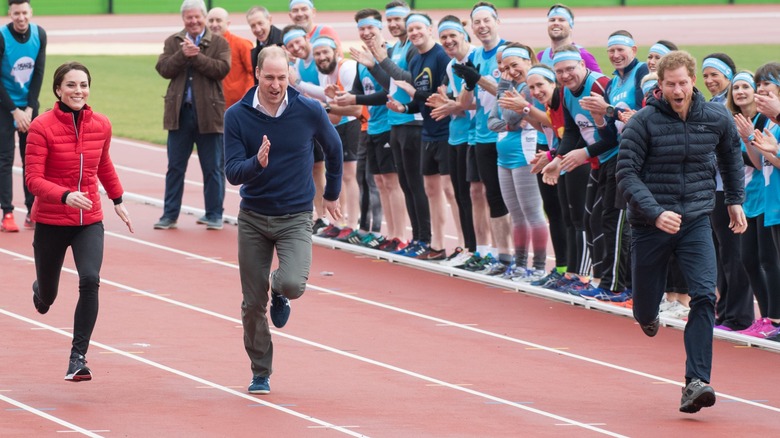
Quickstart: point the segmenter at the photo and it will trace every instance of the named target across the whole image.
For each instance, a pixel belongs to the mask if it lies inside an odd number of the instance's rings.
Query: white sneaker
[[[439,264],[443,266],[454,267],[462,265],[468,260],[470,259],[472,255],[468,250],[462,250],[452,255],[448,258],[439,262]]]
[[[547,272],[543,270],[538,270],[526,268],[524,274],[520,276],[511,279],[516,282],[529,283],[539,280],[547,275]]]
[[[666,311],[660,312],[660,316],[677,319],[686,319],[690,311],[690,308],[685,306],[679,302],[675,301]]]
[[[670,301],[665,298],[663,298],[660,304],[659,308],[659,312],[664,312],[668,310],[676,303],[679,303],[676,301]]]

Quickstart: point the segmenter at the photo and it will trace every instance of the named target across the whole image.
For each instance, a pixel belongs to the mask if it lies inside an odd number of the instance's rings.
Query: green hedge
[[[175,13],[179,11],[182,0],[79,0],[75,2],[59,0],[30,0],[36,15],[83,15],[108,13],[111,6],[115,14],[140,14]],[[572,7],[619,6],[622,1],[631,6],[658,6],[687,4],[691,5],[712,4],[726,4],[732,1],[738,4],[776,3],[777,0],[567,0],[566,4]],[[262,5],[273,11],[287,11],[288,0],[205,0],[207,5],[223,7],[231,12],[245,11],[255,5]],[[313,0],[320,11],[335,10],[356,10],[369,6],[382,8],[387,1],[377,1],[372,5],[360,0]],[[407,0],[421,10],[444,9],[469,9],[476,0]],[[493,0],[496,6],[502,8],[513,7],[516,3],[521,7],[545,8],[551,4],[551,0]],[[3,1],[1,7],[4,14],[7,10],[7,3]]]

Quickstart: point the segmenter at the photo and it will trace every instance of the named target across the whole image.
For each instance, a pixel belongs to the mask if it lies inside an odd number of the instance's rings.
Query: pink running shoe
[[[768,333],[772,332],[775,327],[772,325],[771,321],[767,318],[762,318],[755,321],[751,326],[744,330],[737,332],[744,335],[756,337],[761,338],[766,338]]]

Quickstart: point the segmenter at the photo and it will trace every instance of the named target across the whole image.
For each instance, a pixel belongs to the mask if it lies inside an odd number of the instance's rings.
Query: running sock
[[[565,274],[567,271],[567,266],[559,266],[555,268],[556,272],[560,274]]]

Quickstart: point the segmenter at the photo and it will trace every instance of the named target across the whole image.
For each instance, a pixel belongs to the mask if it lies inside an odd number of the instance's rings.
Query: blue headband
[[[732,81],[732,85],[738,81],[742,81],[747,82],[755,91],[756,87],[756,84],[752,75],[746,72],[741,72],[734,76],[734,77]]]
[[[496,50],[496,55],[501,55],[507,47],[506,45],[500,45]]]
[[[614,35],[609,37],[607,45],[608,48],[616,45],[620,45],[630,47],[634,47],[636,44],[632,38],[624,35]]]
[[[468,35],[467,34],[464,28],[460,23],[456,23],[452,21],[445,21],[438,26],[438,30],[439,34],[446,30],[455,30],[464,34],[464,35]]]
[[[376,18],[371,17],[367,17],[358,21],[357,24],[358,30],[362,27],[369,26],[373,26],[379,29],[383,29],[383,25],[381,21],[376,19]]]
[[[292,9],[294,5],[301,4],[301,3],[307,5],[309,8],[314,9],[314,6],[311,0],[291,0],[289,4],[289,8]]]
[[[544,77],[554,84],[556,80],[554,72],[546,68],[540,67],[532,67],[527,73],[526,77],[530,77],[532,75],[540,75]]]
[[[733,72],[731,68],[725,63],[719,59],[711,57],[704,60],[702,67],[702,71],[706,68],[710,67],[715,69],[722,73],[730,82],[733,77]]]
[[[780,78],[777,77],[771,74],[767,74],[764,78],[761,78],[761,80],[767,81],[772,83],[779,87],[780,87]]]
[[[504,50],[502,54],[502,59],[506,59],[508,57],[516,56],[525,59],[530,60],[530,56],[529,52],[525,48],[517,47],[509,47]]]
[[[495,18],[497,18],[497,14],[496,10],[488,6],[479,6],[472,11],[470,15],[473,20],[473,16],[477,13],[483,11],[488,11]]]
[[[418,14],[411,14],[406,18],[406,22],[407,26],[413,23],[421,23],[425,25],[426,26],[431,26],[432,24],[430,20],[426,17],[422,15]]]
[[[328,37],[324,36],[322,36],[315,39],[312,43],[312,49],[323,46],[331,47],[332,49],[336,50],[337,48],[336,42],[332,39]]]
[[[582,61],[583,59],[580,52],[565,51],[559,52],[555,54],[553,60],[553,64],[556,64],[560,62],[572,60],[578,61]]]
[[[299,37],[304,37],[306,36],[306,32],[302,30],[298,29],[293,29],[284,34],[283,39],[283,44],[286,45],[291,41]]]
[[[655,53],[660,55],[663,56],[667,54],[671,51],[668,47],[662,44],[658,43],[657,43],[650,47],[649,53]]]
[[[646,81],[642,86],[641,86],[643,94],[646,94],[652,90],[658,83],[658,81],[654,79]]]
[[[400,6],[395,6],[395,7],[388,9],[387,9],[385,13],[386,17],[405,17],[409,14],[410,10],[407,8]]]
[[[574,26],[574,21],[572,16],[569,11],[562,7],[558,7],[551,10],[548,14],[547,18],[556,17],[561,17],[565,18],[568,22],[572,30]]]

